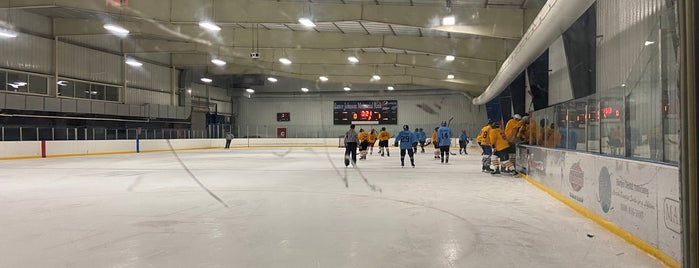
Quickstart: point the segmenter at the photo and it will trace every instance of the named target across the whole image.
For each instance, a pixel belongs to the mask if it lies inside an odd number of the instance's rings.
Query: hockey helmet
[[[442,127],[446,127],[447,126],[447,122],[446,121],[442,121],[441,124]]]
[[[515,118],[513,119],[520,120],[523,118],[518,114],[515,114],[513,117]]]
[[[403,128],[405,130],[409,130],[409,126],[408,125],[404,125]]]

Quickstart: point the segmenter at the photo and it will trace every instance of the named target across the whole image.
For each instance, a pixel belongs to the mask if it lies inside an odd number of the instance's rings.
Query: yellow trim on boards
[[[588,218],[599,225],[650,255],[654,257],[667,266],[673,268],[680,268],[681,266],[678,262],[668,255],[625,230],[591,211],[579,204],[551,189],[547,187],[535,180],[523,174],[520,174],[521,177],[538,188],[552,196],[580,214]]]

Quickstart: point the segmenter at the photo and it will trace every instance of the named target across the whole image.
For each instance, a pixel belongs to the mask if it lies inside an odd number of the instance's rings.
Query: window
[[[30,93],[41,94],[46,95],[48,92],[48,79],[45,77],[32,75],[28,75],[28,92]]]
[[[63,80],[59,80],[57,83],[58,87],[58,96],[69,97],[75,97],[74,84],[72,81]]]
[[[26,74],[16,73],[8,73],[7,76],[7,83],[6,81],[8,91],[21,92],[28,92],[27,88],[28,88],[27,76]]]
[[[105,100],[110,101],[119,101],[119,94],[120,88],[118,87],[106,86],[105,89]]]
[[[7,81],[6,77],[7,73],[5,72],[0,71],[0,90],[6,90],[7,86]]]
[[[91,84],[91,94],[90,98],[96,100],[105,100],[105,86],[103,85]]]
[[[75,97],[80,98],[84,98],[89,99],[90,97],[91,92],[90,88],[90,84],[81,82],[74,82],[75,86]]]

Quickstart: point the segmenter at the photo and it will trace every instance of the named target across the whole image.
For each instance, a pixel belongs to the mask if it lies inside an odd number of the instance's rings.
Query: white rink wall
[[[617,226],[667,255],[679,263],[682,259],[681,247],[680,194],[679,168],[675,166],[593,154],[536,147],[523,146],[518,148],[517,157],[518,171],[564,197]]]
[[[136,153],[136,140],[103,140],[99,141],[45,141],[45,153],[46,157],[89,155],[117,153]],[[231,145],[233,147],[338,147],[341,139],[335,138],[289,138],[285,139],[267,138],[259,139],[234,139]],[[224,148],[225,139],[176,139],[168,140],[154,140],[139,140],[139,146],[141,152],[170,150],[170,145],[177,150]],[[42,141],[14,141],[12,142],[0,142],[0,159],[42,158]]]

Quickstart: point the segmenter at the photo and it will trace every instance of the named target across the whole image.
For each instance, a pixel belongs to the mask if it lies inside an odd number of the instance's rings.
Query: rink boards
[[[517,169],[534,183],[539,184],[566,200],[561,200],[574,208],[582,206],[581,213],[604,225],[609,222],[607,229],[621,228],[614,232],[660,259],[672,258],[663,262],[670,264],[682,261],[681,245],[680,192],[679,169],[675,166],[569,151],[565,151],[536,147],[523,146],[518,148],[517,157]],[[634,239],[643,241],[635,243]]]

